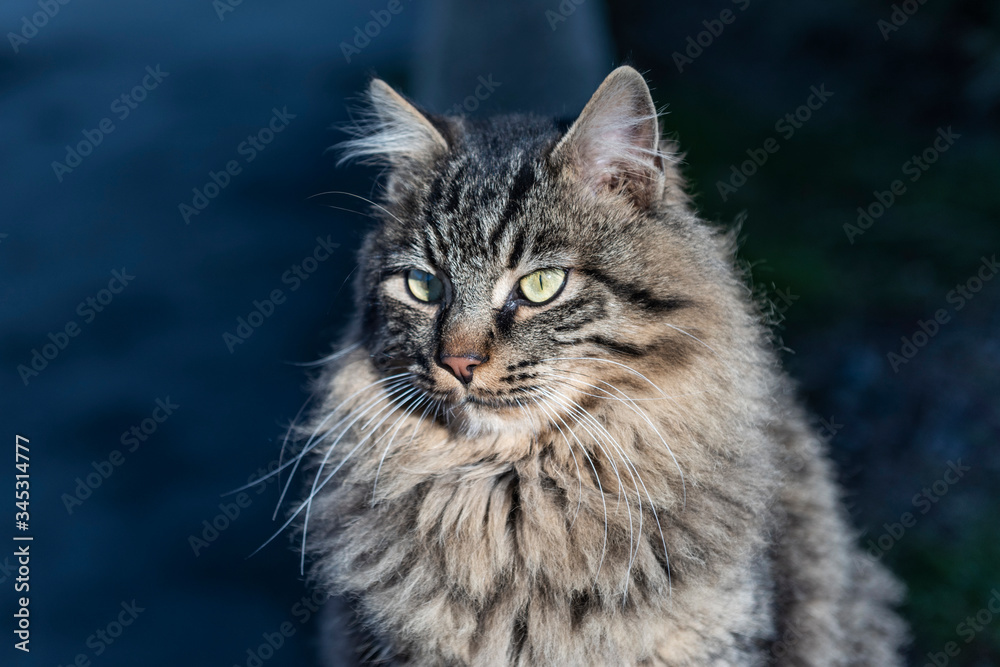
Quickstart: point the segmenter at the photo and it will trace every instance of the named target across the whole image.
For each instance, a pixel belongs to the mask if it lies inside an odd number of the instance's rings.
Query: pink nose
[[[449,370],[458,379],[464,384],[468,384],[472,381],[474,368],[484,362],[484,358],[474,354],[460,356],[442,355],[440,359],[441,365]]]

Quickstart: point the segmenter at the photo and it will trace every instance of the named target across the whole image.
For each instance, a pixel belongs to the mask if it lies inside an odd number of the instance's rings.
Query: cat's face
[[[621,385],[635,387],[652,367],[661,367],[679,349],[678,334],[655,323],[692,306],[696,297],[685,277],[693,261],[681,251],[684,222],[669,223],[664,157],[657,151],[656,119],[645,83],[637,76],[617,82],[611,76],[569,132],[560,132],[552,123],[517,116],[481,123],[438,119],[436,127],[389,90],[373,85],[374,103],[406,105],[392,110],[395,122],[411,122],[410,134],[424,133],[394,164],[380,214],[383,223],[366,240],[357,284],[364,340],[375,366],[386,372],[412,372],[408,383],[443,406],[446,417],[470,431],[533,428],[538,421],[549,421],[591,396],[612,396]]]

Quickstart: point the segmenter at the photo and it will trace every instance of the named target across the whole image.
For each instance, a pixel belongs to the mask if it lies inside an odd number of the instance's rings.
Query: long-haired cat
[[[422,113],[379,79],[369,85],[369,113],[343,154],[386,167],[384,188],[372,212],[379,222],[362,243],[355,283],[357,312],[339,355],[329,358],[316,384],[318,400],[297,459],[309,471],[305,497],[293,514],[315,583],[346,601],[354,620],[335,620],[366,638],[366,655],[349,655],[342,642],[327,646],[329,665],[359,660],[406,665],[897,665],[905,628],[892,609],[900,595],[899,584],[855,548],[824,449],[779,367],[766,323],[734,261],[734,238],[697,217],[683,189],[672,146],[661,140],[657,114],[645,81],[634,69],[612,71],[568,130],[547,119],[509,115],[481,121]]]

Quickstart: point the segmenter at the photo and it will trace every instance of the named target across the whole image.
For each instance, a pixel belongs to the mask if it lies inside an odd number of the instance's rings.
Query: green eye
[[[538,304],[545,303],[556,296],[565,282],[566,276],[566,271],[558,268],[550,268],[536,271],[520,279],[519,284],[521,292],[528,301]]]
[[[416,269],[409,269],[405,275],[406,279],[406,283],[409,291],[417,300],[424,302],[435,302],[440,300],[443,294],[443,284],[435,275]]]

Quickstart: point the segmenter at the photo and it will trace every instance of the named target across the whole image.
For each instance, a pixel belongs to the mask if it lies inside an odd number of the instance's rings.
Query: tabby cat
[[[313,578],[353,620],[333,613],[327,625],[326,662],[422,665],[898,665],[905,628],[893,610],[901,586],[855,547],[824,448],[780,369],[766,322],[734,260],[734,236],[699,219],[683,189],[673,145],[662,140],[648,85],[634,68],[612,71],[568,130],[547,119],[518,115],[479,120],[422,113],[380,79],[370,82],[368,113],[344,147],[344,156],[386,167],[381,197],[371,211],[379,222],[362,243],[355,283],[357,312],[340,353],[326,359],[316,385],[317,405],[294,463],[307,469],[306,495],[292,516]],[[357,641],[350,647],[335,637],[349,630]]]

